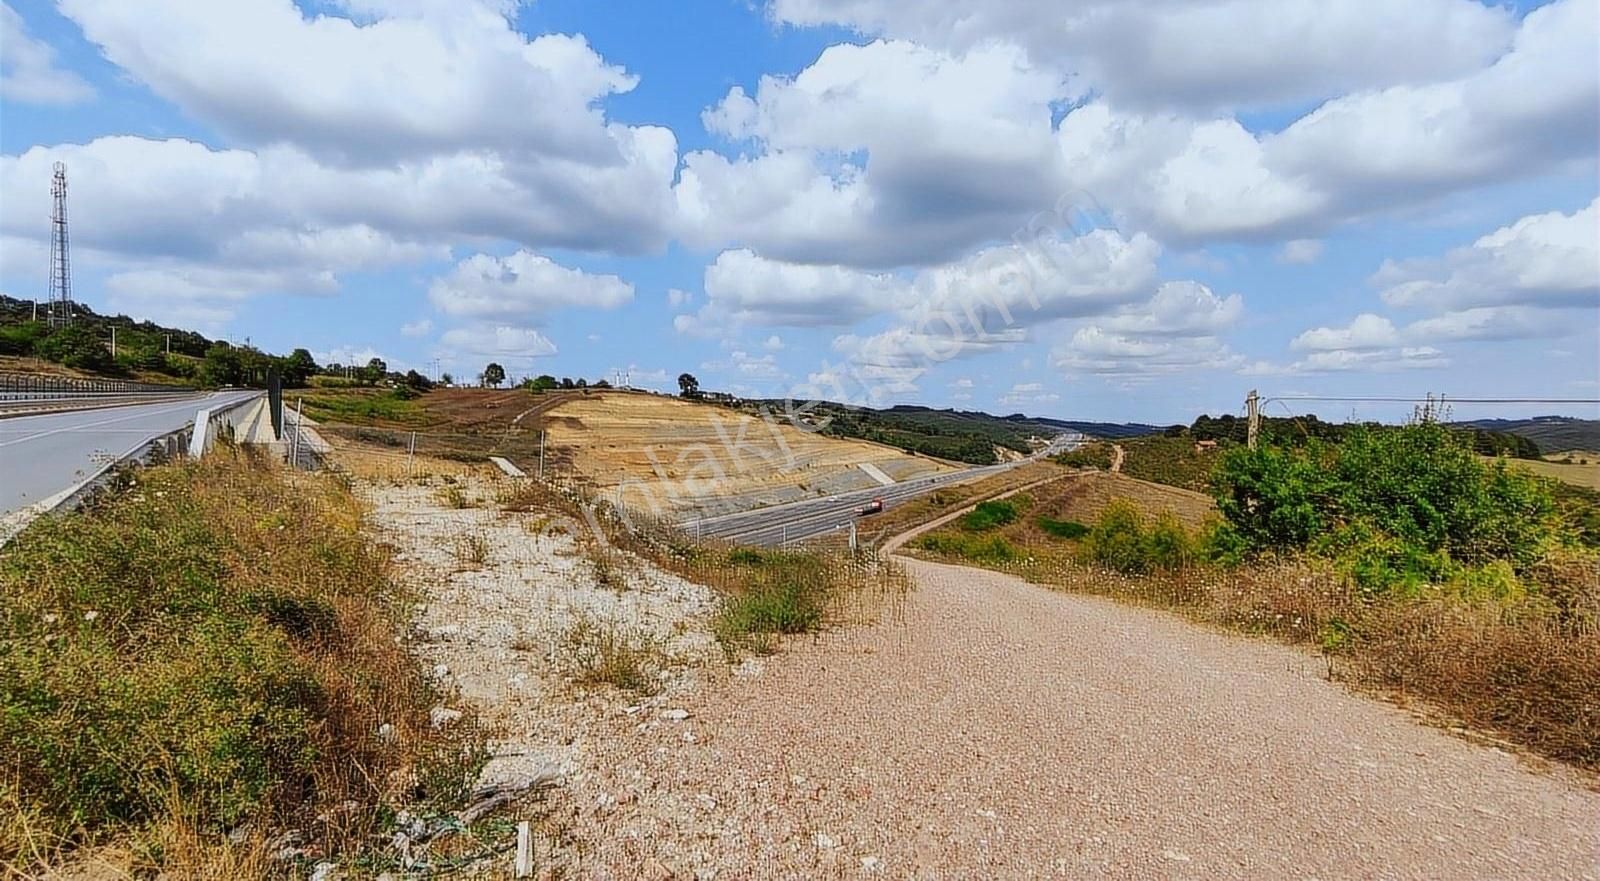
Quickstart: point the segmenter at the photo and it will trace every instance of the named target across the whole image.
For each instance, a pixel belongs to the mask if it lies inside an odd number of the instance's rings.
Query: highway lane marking
[[[33,434],[12,440],[0,441],[0,447],[10,446],[69,432],[79,432],[98,427],[137,419],[155,417],[192,409],[198,412],[199,408],[195,404],[210,400],[217,396],[214,394],[210,397],[189,402],[181,406],[176,406],[156,411],[135,413],[118,418],[89,423],[67,426]]]

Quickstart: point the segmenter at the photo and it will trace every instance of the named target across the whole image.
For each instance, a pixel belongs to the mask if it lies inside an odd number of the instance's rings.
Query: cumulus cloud
[[[1069,374],[1086,374],[1129,379],[1139,379],[1181,372],[1224,369],[1238,366],[1244,360],[1215,336],[1180,337],[1150,337],[1118,333],[1096,325],[1078,328],[1066,343],[1051,351],[1051,365]]]
[[[557,346],[536,329],[503,325],[479,325],[448,330],[440,338],[441,348],[453,356],[463,354],[500,357],[510,359],[530,359],[555,355],[558,351]]]
[[[1319,327],[1303,332],[1291,342],[1291,349],[1314,351],[1332,351],[1345,350],[1362,351],[1389,348],[1399,343],[1399,334],[1390,319],[1371,313],[1362,313],[1344,327]]]
[[[1287,264],[1311,264],[1319,260],[1324,251],[1324,244],[1321,240],[1313,239],[1296,239],[1284,243],[1279,252],[1278,257],[1279,262]]]
[[[1076,92],[1099,92],[1126,106],[1213,108],[1304,102],[1352,91],[1431,82],[1463,74],[1493,60],[1508,44],[1515,24],[1508,10],[1465,0],[1418,0],[1402,4],[1379,0],[1348,0],[1332,5],[1311,0],[1258,3],[1245,0],[1087,0],[1066,6],[1022,0],[998,0],[977,4],[948,0],[774,0],[768,11],[777,20],[800,25],[840,24],[866,34],[902,37],[957,51],[998,40],[1025,47],[1036,65],[1070,64],[1080,79]]]
[[[90,99],[94,94],[92,87],[78,75],[57,66],[54,48],[31,35],[21,16],[7,3],[0,3],[0,45],[5,49],[0,55],[0,98],[13,102],[48,105],[72,104]]]
[[[687,155],[676,195],[686,237],[706,247],[739,241],[771,257],[796,262],[826,262],[873,268],[947,260],[976,245],[1019,228],[1041,205],[1041,188],[1053,192],[1059,157],[1052,140],[1052,105],[1064,90],[1060,77],[1029,65],[1016,48],[993,43],[954,56],[902,41],[881,41],[862,46],[844,44],[827,47],[815,62],[792,78],[764,77],[753,96],[738,86],[704,116],[707,130],[760,148],[753,158],[730,159],[706,150]]]
[[[563,266],[540,254],[520,249],[505,258],[480,253],[461,261],[450,273],[434,280],[428,294],[433,305],[447,315],[484,321],[518,320],[533,321],[558,308],[579,307],[613,309],[632,301],[634,286],[613,275],[598,275]]]
[[[843,326],[894,307],[903,286],[893,275],[865,272],[841,266],[814,266],[771,260],[746,249],[722,252],[705,272],[706,304],[694,315],[679,315],[674,324],[683,332],[711,331],[733,324],[796,326]]]
[[[1007,405],[1018,406],[1028,404],[1037,404],[1052,403],[1060,400],[1060,395],[1047,389],[1043,384],[1035,382],[1014,384],[1011,389],[999,398],[1000,402]]]
[[[1386,303],[1392,306],[1455,309],[1483,306],[1514,305],[1592,308],[1600,303],[1600,198],[1570,215],[1556,212],[1524,217],[1442,257],[1385,262],[1373,279]]]
[[[61,9],[110,60],[158,94],[241,142],[255,144],[289,143],[352,161],[415,158],[467,149],[538,155],[597,166],[622,161],[624,154],[595,105],[602,97],[631,90],[638,80],[605,61],[579,36],[552,34],[529,38],[515,31],[503,5],[466,0],[453,4],[354,3],[355,19],[326,13],[309,17],[288,0],[157,0],[135,4],[111,0],[62,0]]]
[[[406,323],[401,326],[400,331],[403,336],[410,337],[422,337],[427,335],[432,331],[433,323],[430,319],[422,319],[417,321]]]

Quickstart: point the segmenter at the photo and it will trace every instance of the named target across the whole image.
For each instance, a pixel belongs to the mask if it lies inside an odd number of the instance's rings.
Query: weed
[[[1040,515],[1035,521],[1036,525],[1044,532],[1056,538],[1068,540],[1082,539],[1089,531],[1088,527],[1076,521],[1056,519],[1046,515]]]
[[[625,691],[654,694],[660,687],[659,671],[665,654],[661,641],[642,629],[625,627],[618,622],[603,620],[585,612],[577,612],[559,642],[560,661],[575,682],[584,686],[608,685]]]
[[[1015,498],[1002,500],[991,500],[978,503],[973,510],[961,518],[962,527],[969,531],[977,532],[993,529],[1012,523],[1017,519],[1022,502]]]
[[[455,556],[463,565],[474,569],[481,568],[487,564],[490,554],[490,546],[485,534],[480,531],[472,531],[457,536],[455,540]]]
[[[472,507],[472,501],[464,489],[452,480],[436,490],[435,495],[439,502],[447,508],[458,509],[464,509]]]

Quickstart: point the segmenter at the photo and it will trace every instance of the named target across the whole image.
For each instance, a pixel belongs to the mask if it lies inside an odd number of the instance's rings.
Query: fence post
[[[408,477],[413,474],[413,466],[416,441],[416,431],[411,431],[410,442],[408,451],[407,468]]]
[[[296,416],[294,434],[292,440],[290,460],[290,468],[299,468],[298,457],[298,453],[302,428],[303,424],[301,414],[303,410],[303,397],[297,400]]]

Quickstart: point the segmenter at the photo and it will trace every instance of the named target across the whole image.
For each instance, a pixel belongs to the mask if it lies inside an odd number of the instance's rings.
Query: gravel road
[[[1600,795],[1563,775],[1531,772],[1510,755],[1425,727],[1393,707],[1348,693],[1323,679],[1321,661],[1295,649],[1205,630],[1169,615],[1042,589],[1001,574],[908,560],[920,588],[909,598],[903,620],[796,642],[721,688],[705,689],[682,704],[689,718],[638,724],[638,717],[612,716],[613,733],[593,732],[598,772],[582,786],[602,807],[584,809],[571,831],[586,842],[583,877],[850,878],[1600,878]]]

